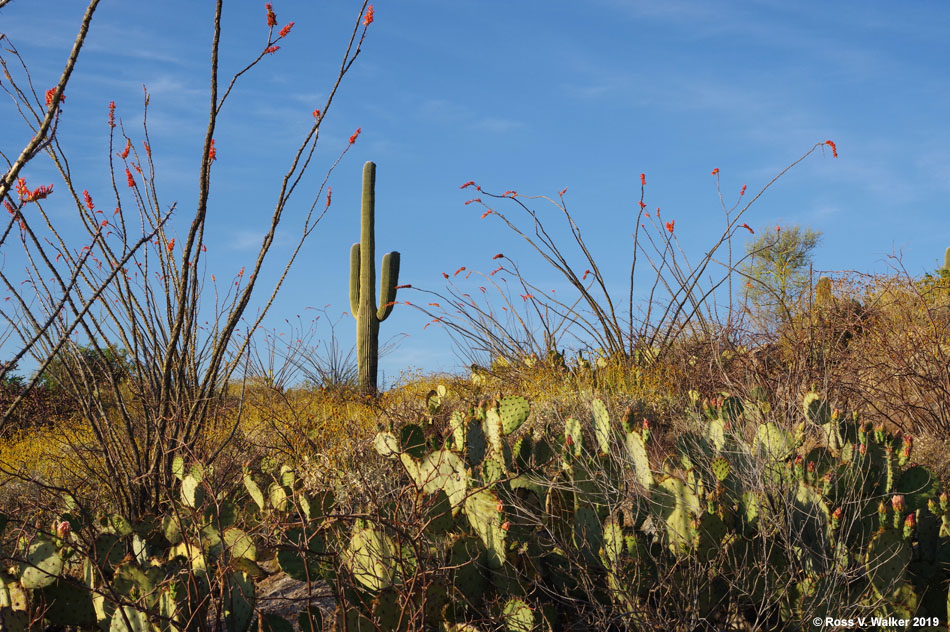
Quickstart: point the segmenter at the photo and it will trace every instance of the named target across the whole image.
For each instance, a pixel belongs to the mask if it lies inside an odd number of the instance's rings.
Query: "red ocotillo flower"
[[[295,22],[291,21],[280,30],[279,35],[280,38],[286,37],[294,26]]]
[[[645,173],[641,173],[640,177],[641,185],[641,186],[645,186],[646,182],[645,181]]]
[[[361,132],[361,127],[355,131],[353,135],[349,138],[349,144],[354,144],[357,138]]]
[[[460,189],[464,189],[470,186],[475,185],[475,182],[473,181],[468,181],[459,187]]]
[[[85,204],[90,211],[94,210],[94,204],[90,194],[87,190],[83,190],[83,195]]]
[[[826,140],[824,144],[825,144],[831,147],[833,153],[833,157],[837,158],[838,156],[836,149],[836,145],[833,141],[829,140]]]
[[[363,21],[364,26],[369,26],[374,20],[374,6],[370,4],[365,15]]]
[[[754,231],[748,224],[744,223],[741,226],[741,227],[746,229],[752,234],[754,234]]]
[[[674,230],[674,226],[675,220],[672,220],[668,222],[667,221],[665,225],[668,232],[672,234]]]
[[[500,258],[502,258],[505,256],[501,253],[499,253],[492,257],[493,260],[496,260]]]
[[[271,3],[266,3],[265,8],[267,12],[267,24],[269,27],[273,27],[277,25],[277,20]]]
[[[719,171],[719,169],[718,168],[714,168],[711,173],[711,175],[718,175]]]

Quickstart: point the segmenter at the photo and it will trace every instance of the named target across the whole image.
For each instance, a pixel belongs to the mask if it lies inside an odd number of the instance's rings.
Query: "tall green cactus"
[[[400,258],[399,252],[387,253],[382,260],[382,276],[380,290],[380,306],[375,306],[373,293],[375,289],[375,237],[374,233],[375,197],[375,181],[376,165],[372,162],[366,162],[363,171],[361,226],[361,241],[352,245],[350,256],[350,306],[357,325],[357,350],[359,385],[361,392],[372,395],[377,393],[378,344],[379,323],[386,319],[392,310],[395,300]]]
[[[950,274],[950,247],[948,247],[945,252],[944,263],[943,267],[939,269],[940,273],[945,276]]]

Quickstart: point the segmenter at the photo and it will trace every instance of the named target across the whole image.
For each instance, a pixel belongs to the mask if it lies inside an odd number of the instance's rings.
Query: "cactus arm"
[[[380,289],[380,303],[378,308],[377,317],[379,321],[384,321],[393,309],[397,291],[395,288],[398,283],[398,278],[400,259],[399,252],[394,251],[383,256]]]
[[[942,269],[950,273],[950,247],[948,247],[945,252],[944,265]]]
[[[360,243],[354,243],[350,252],[350,291],[349,296],[351,313],[354,318],[358,318],[359,306],[360,282]]]

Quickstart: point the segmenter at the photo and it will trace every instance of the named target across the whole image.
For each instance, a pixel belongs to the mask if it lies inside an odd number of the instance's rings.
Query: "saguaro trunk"
[[[383,256],[379,307],[375,303],[375,237],[374,233],[375,197],[375,176],[376,166],[372,161],[364,164],[363,175],[361,222],[361,241],[352,245],[350,257],[350,307],[357,324],[357,354],[360,390],[365,394],[375,395],[377,391],[378,347],[379,323],[388,317],[394,305],[398,276],[400,256],[398,252],[391,252]]]

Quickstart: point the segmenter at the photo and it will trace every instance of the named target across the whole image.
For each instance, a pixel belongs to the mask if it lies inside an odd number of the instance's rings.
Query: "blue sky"
[[[489,191],[556,197],[561,189],[617,300],[625,304],[640,173],[646,173],[645,203],[675,222],[677,239],[692,261],[702,256],[724,224],[712,169],[717,167],[728,206],[746,183],[746,200],[818,141],[834,139],[840,157],[819,150],[782,178],[746,214],[752,227],[799,224],[823,231],[815,269],[887,272],[896,252],[912,275],[935,269],[950,241],[947,201],[950,190],[950,89],[945,60],[950,59],[950,6],[933,1],[900,6],[881,3],[747,0],[743,2],[590,0],[586,3],[389,1],[378,2],[363,48],[323,124],[316,160],[291,206],[263,281],[273,280],[327,170],[358,126],[362,133],[330,177],[334,203],[291,270],[266,325],[287,332],[286,319],[309,326],[318,306],[334,318],[348,309],[348,251],[359,234],[360,173],[365,160],[377,162],[377,266],[383,253],[397,249],[402,255],[401,283],[444,292],[442,273],[464,267],[489,273],[499,251],[513,259],[532,283],[567,290],[564,282],[495,217],[480,219],[483,208],[463,203],[474,195],[458,186],[472,179]],[[129,135],[141,141],[142,83],[150,91],[149,126],[161,203],[178,202],[172,232],[184,238],[197,194],[197,167],[206,119],[212,4],[175,1],[148,3],[103,0],[67,92],[59,134],[81,188],[108,199],[106,106],[112,99]],[[296,22],[280,49],[242,79],[218,122],[208,232],[209,272],[228,279],[253,261],[289,159],[326,97],[361,4],[274,1],[278,23]],[[25,57],[38,87],[55,85],[72,43],[84,4],[63,0],[15,1],[0,10],[0,26]],[[407,334],[380,364],[386,384],[406,369],[453,370],[463,363],[448,337],[423,314],[401,304],[381,327],[381,338]],[[225,3],[221,75],[226,79],[263,49],[267,34],[263,1]],[[8,99],[1,104],[0,151],[16,156],[29,136]],[[558,243],[570,253],[570,237],[555,207],[533,202]],[[24,172],[31,186],[59,181],[42,157]],[[65,195],[46,204],[64,222],[76,221]],[[343,347],[353,345],[354,323],[348,315],[335,328]],[[424,304],[425,295],[401,290],[399,299]],[[12,251],[4,253],[6,270],[21,264]],[[323,316],[317,326],[317,339],[330,335]],[[518,217],[512,203],[496,206]]]

